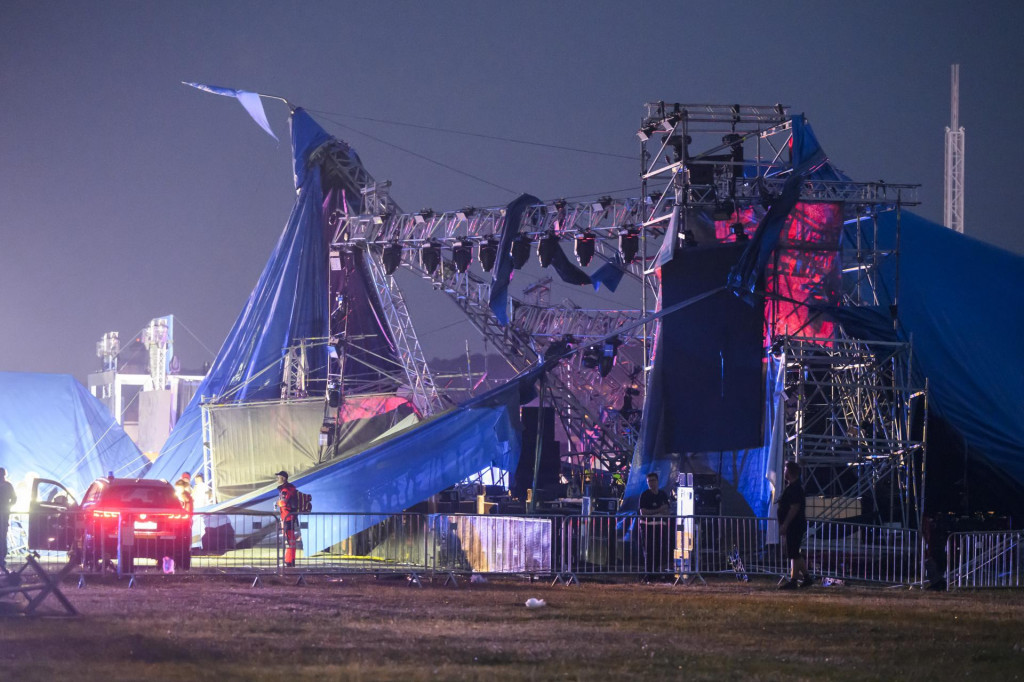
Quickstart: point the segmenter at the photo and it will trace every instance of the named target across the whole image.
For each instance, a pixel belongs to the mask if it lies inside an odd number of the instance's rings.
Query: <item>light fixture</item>
[[[435,214],[433,210],[429,208],[425,208],[420,210],[421,211],[414,215],[414,221],[418,224],[422,224],[432,219]]]
[[[637,136],[642,142],[646,142],[655,132],[656,126],[653,122],[649,122],[642,125],[641,127],[637,132]]]
[[[612,203],[611,197],[606,195],[607,196],[603,196],[593,203],[591,205],[592,210],[599,213],[605,211]]]
[[[452,258],[457,272],[461,274],[467,271],[472,261],[473,247],[473,241],[469,238],[464,236],[456,239],[452,246],[453,258]]]
[[[457,217],[462,221],[466,221],[475,214],[476,208],[471,206],[463,208],[456,212]]]
[[[330,250],[329,260],[330,270],[333,271],[340,271],[342,268],[340,250]]]
[[[679,234],[679,239],[682,245],[686,247],[696,247],[698,243],[692,230],[687,229]]]
[[[331,379],[328,383],[327,391],[328,403],[331,408],[335,408],[339,406],[341,399],[341,390],[339,385],[335,379]]]
[[[542,238],[538,241],[537,252],[539,262],[542,268],[549,267],[559,246],[559,238],[552,230],[548,230]]]
[[[511,248],[511,254],[514,269],[518,270],[522,269],[529,260],[532,243],[528,235],[519,235],[513,242]]]
[[[629,264],[633,263],[639,251],[639,231],[633,226],[628,228],[624,228],[619,231],[619,251],[624,263]]]
[[[596,237],[594,233],[587,228],[584,232],[577,234],[574,239],[574,252],[580,265],[584,267],[588,266],[592,259],[595,253]]]
[[[433,239],[424,243],[420,249],[420,259],[421,265],[431,276],[436,271],[441,261],[441,243]]]
[[[402,260],[402,245],[397,241],[392,241],[383,247],[381,259],[385,274],[392,275],[400,267]]]
[[[480,242],[478,249],[478,256],[482,269],[486,272],[490,272],[493,268],[496,262],[499,245],[498,241],[493,235],[489,235]]]
[[[735,222],[730,227],[730,231],[735,237],[735,241],[740,242],[748,241],[749,237],[744,230],[744,225],[740,222]]]

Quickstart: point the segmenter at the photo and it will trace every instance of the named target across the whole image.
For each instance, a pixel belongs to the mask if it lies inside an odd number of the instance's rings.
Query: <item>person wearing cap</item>
[[[279,495],[277,503],[281,517],[281,524],[285,539],[285,565],[291,567],[295,566],[295,559],[297,542],[299,501],[297,488],[288,481],[288,473],[283,470],[275,474],[279,484],[277,488]]]

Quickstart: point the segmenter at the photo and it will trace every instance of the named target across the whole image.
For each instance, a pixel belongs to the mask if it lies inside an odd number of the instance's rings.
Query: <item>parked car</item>
[[[86,568],[99,568],[107,562],[119,561],[121,572],[131,572],[136,558],[151,558],[160,563],[164,557],[173,558],[176,569],[187,570],[191,564],[192,516],[182,506],[170,484],[164,481],[144,479],[101,478],[91,483],[79,505],[68,490],[58,482],[42,479],[34,481],[29,513],[29,549],[60,550],[79,553]]]

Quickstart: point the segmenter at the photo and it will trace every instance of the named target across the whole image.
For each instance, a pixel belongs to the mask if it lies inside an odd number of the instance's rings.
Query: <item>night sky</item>
[[[0,5],[0,160],[0,322],[0,370],[71,373],[81,380],[98,366],[94,345],[107,330],[129,339],[154,316],[176,315],[178,351],[186,368],[211,360],[256,282],[294,202],[286,106],[264,101],[279,145],[255,125],[237,102],[187,88],[184,80],[280,95],[310,111],[329,132],[352,143],[375,178],[393,181],[392,196],[406,211],[504,205],[524,190],[542,198],[638,195],[639,144],[635,135],[646,101],[767,105],[780,102],[806,114],[832,161],[856,180],[922,184],[920,214],[939,223],[942,218],[943,138],[949,120],[950,64],[960,62],[960,117],[966,132],[966,221],[968,235],[1023,254],[1024,240],[1013,211],[1018,194],[1012,160],[1024,158],[1024,103],[1022,95],[1024,3],[1016,2],[499,2],[52,2],[5,0]],[[455,356],[471,334],[440,294],[415,293],[417,323],[427,355]],[[441,128],[600,152],[588,154],[443,132]],[[574,297],[581,306],[637,307],[638,300],[601,301],[582,290]],[[533,274],[512,284],[516,294]]]

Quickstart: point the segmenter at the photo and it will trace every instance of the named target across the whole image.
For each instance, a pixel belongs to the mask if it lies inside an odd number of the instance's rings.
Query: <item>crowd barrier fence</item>
[[[194,513],[190,536],[161,535],[139,520],[103,519],[101,528],[96,520],[70,516],[67,524],[82,524],[87,536],[113,535],[112,542],[79,543],[84,575],[106,572],[182,572],[217,574],[403,574],[415,579],[422,575],[515,574],[552,577],[565,583],[603,576],[635,577],[647,581],[693,581],[715,573],[747,580],[752,575],[783,576],[789,571],[775,519],[720,516],[510,516],[437,513],[369,514],[314,513],[299,515],[294,566],[285,566],[285,551],[289,542],[276,514],[249,512],[225,514]],[[864,524],[809,520],[804,549],[810,572],[821,578],[898,585],[921,584],[923,579],[923,549],[918,531]],[[952,535],[948,548],[950,586],[1020,586],[1019,533]],[[16,563],[28,549],[28,514],[12,514],[8,561]],[[43,552],[43,559],[52,563],[68,561],[66,552]],[[132,558],[130,567],[117,559]]]
[[[1024,569],[1021,564],[1024,557],[1024,531],[972,532],[954,532],[948,536],[945,547],[946,557],[946,590],[964,589],[1020,588],[1024,582]]]

